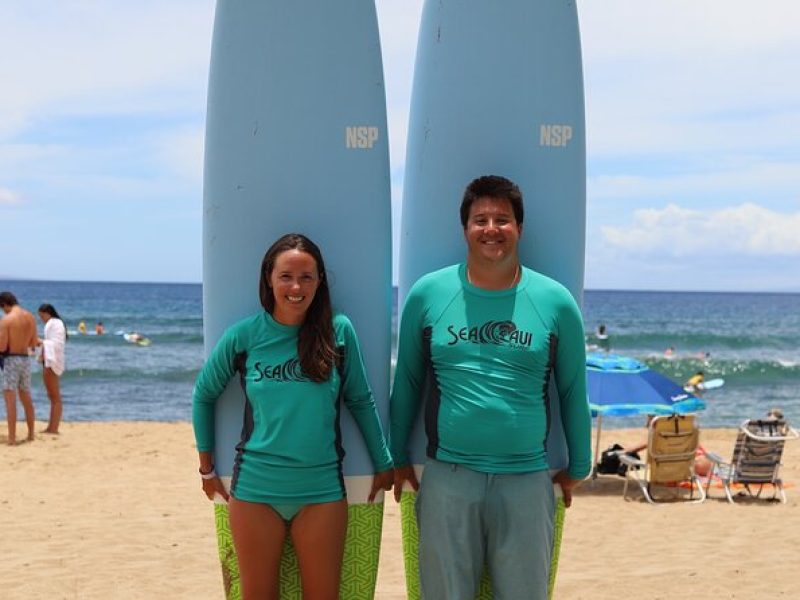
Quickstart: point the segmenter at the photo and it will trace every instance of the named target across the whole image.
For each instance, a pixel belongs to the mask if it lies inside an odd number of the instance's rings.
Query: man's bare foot
[[[41,433],[45,434],[58,435],[59,433],[60,432],[56,430],[52,430],[48,428],[46,429],[41,431]]]

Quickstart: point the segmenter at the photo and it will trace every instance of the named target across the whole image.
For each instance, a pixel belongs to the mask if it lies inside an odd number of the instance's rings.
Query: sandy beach
[[[64,423],[60,437],[38,434],[35,441],[8,448],[5,424],[0,425],[0,532],[0,597],[5,599],[222,598],[222,578],[217,560],[212,508],[200,491],[192,432],[189,423]],[[605,477],[581,488],[568,514],[555,597],[561,599],[763,598],[792,598],[800,595],[800,571],[790,566],[800,554],[800,488],[800,442],[787,444],[782,475],[790,485],[787,504],[744,501],[733,507],[725,501],[721,489],[712,489],[712,498],[700,505],[673,504],[652,508],[637,495],[632,503],[622,500],[622,478]],[[405,599],[398,507],[391,501],[387,505],[377,599]],[[702,443],[709,449],[730,457],[735,430],[709,429],[702,432]],[[604,430],[602,448],[613,442],[634,443],[644,438],[644,430]],[[24,437],[25,426],[21,422],[17,437]]]

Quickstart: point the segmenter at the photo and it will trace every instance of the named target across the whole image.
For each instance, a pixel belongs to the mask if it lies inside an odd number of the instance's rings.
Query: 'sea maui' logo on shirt
[[[504,345],[518,347],[530,347],[533,339],[533,334],[519,329],[512,321],[488,321],[482,325],[471,328],[465,327],[458,329],[452,325],[448,325],[447,330],[452,339],[447,344],[451,346],[461,342],[481,344]]]
[[[256,362],[254,366],[257,376],[253,381],[257,383],[265,379],[269,380],[294,382],[311,381],[302,371],[302,367],[298,358],[291,358],[283,363],[276,365],[264,365],[260,362]]]

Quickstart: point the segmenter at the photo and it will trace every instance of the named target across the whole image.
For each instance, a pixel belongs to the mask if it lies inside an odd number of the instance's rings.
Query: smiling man
[[[590,473],[590,416],[586,393],[585,353],[582,319],[574,299],[562,285],[520,264],[518,252],[524,214],[521,191],[514,183],[500,176],[483,176],[471,182],[465,190],[460,212],[467,248],[467,261],[423,276],[410,290],[402,313],[396,373],[391,398],[391,448],[396,467],[395,495],[398,500],[404,480],[420,490],[416,507],[420,533],[419,561],[422,596],[426,599],[474,599],[484,563],[489,567],[495,599],[546,598],[553,543],[555,500],[548,467],[546,447],[551,417],[549,382],[555,380],[570,459],[568,468],[554,475],[569,507],[574,486]],[[409,463],[407,446],[417,411],[424,402],[428,457],[420,485]]]

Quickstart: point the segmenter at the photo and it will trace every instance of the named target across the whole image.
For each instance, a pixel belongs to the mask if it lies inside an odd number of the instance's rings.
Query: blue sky
[[[587,288],[800,291],[800,77],[800,5],[791,1],[582,0],[578,2],[584,53],[588,159]],[[201,281],[202,167],[205,100],[214,6],[213,0],[78,1],[3,2],[0,23],[0,278],[142,281]],[[408,108],[421,0],[377,0],[385,66],[395,218],[399,220]]]

